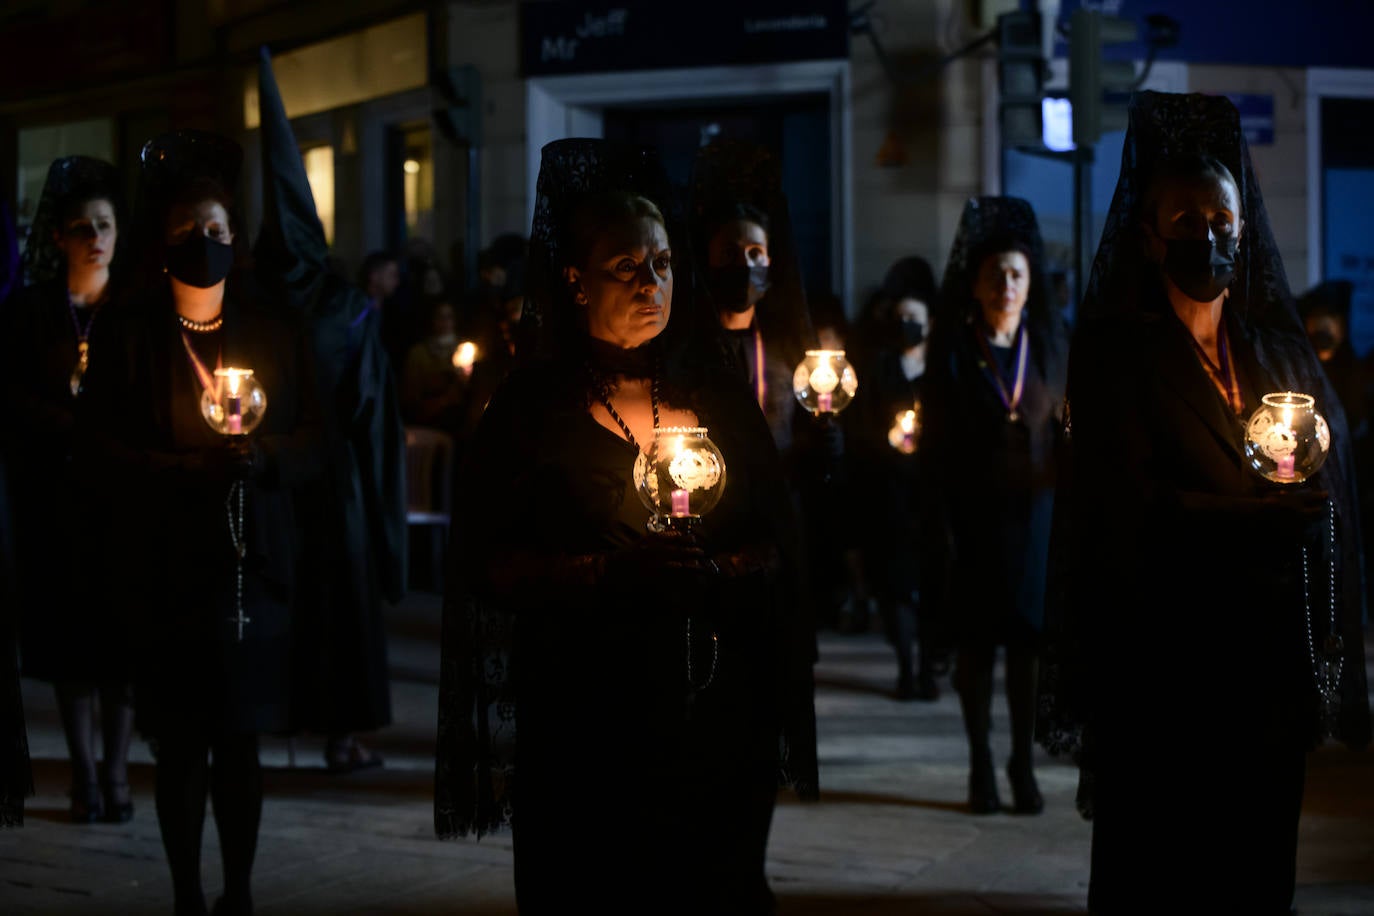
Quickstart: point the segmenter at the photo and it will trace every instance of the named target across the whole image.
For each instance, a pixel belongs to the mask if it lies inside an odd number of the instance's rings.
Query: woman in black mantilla
[[[779,161],[768,148],[746,141],[717,138],[697,151],[693,164],[687,216],[691,271],[682,270],[695,282],[699,310],[713,312],[719,321],[722,360],[737,377],[749,385],[769,425],[799,517],[808,584],[804,593],[815,608],[810,615],[827,623],[838,618],[848,595],[850,577],[845,558],[847,545],[833,535],[846,530],[843,426],[831,418],[819,420],[798,405],[793,389],[793,374],[807,351],[818,346],[807,303]]]
[[[1361,632],[1363,581],[1348,426],[1297,317],[1233,105],[1223,97],[1146,93],[1134,101],[1116,190],[1074,334],[1069,382],[1071,483],[1062,491],[1064,528],[1056,532],[1053,642],[1057,663],[1050,673],[1040,740],[1054,751],[1076,751],[1083,773],[1079,803],[1094,823],[1089,908],[1095,915],[1173,911],[1182,887],[1199,910],[1271,915],[1291,912],[1306,751],[1328,735],[1362,748],[1371,735]],[[1330,426],[1331,453],[1316,476],[1300,486],[1273,485],[1246,466],[1243,426],[1264,393],[1279,389],[1312,393]]]
[[[297,546],[291,492],[317,470],[309,359],[299,330],[271,318],[234,267],[233,189],[242,155],[235,143],[213,134],[183,130],[153,138],[142,149],[141,213],[148,263],[162,267],[143,292],[98,329],[82,416],[92,433],[90,458],[128,501],[122,511],[126,602],[134,617],[137,726],[155,749],[157,813],[179,915],[205,912],[200,876],[200,848],[207,794],[213,806],[223,859],[224,891],[215,913],[251,913],[250,878],[262,805],[258,734],[285,731],[289,727],[290,610]],[[268,396],[264,420],[250,436],[230,437],[213,431],[201,415],[202,394],[217,366],[250,368]]]
[[[807,799],[816,796],[812,627],[796,610],[795,557],[785,546],[790,510],[768,429],[747,387],[714,366],[714,318],[675,305],[673,256],[664,215],[648,195],[665,199],[656,156],[595,141],[567,140],[546,146],[538,187],[521,363],[493,397],[473,437],[459,505],[488,525],[455,531],[453,586],[446,597],[435,824],[440,836],[486,832],[508,822],[514,827],[516,896],[522,913],[562,912],[581,904],[609,913],[769,913],[774,907],[764,872],[767,838],[780,777]],[[646,533],[648,513],[633,487],[632,467],[658,427],[704,425],[726,458],[728,484],[698,535]]]
[[[77,822],[129,820],[133,812],[127,773],[127,758],[133,723],[127,637],[101,591],[109,572],[104,566],[108,494],[71,464],[78,401],[89,360],[100,358],[90,347],[89,334],[120,291],[123,214],[120,173],[110,163],[83,156],[69,156],[52,162],[22,259],[27,286],[6,304],[3,319],[3,392],[10,424],[8,457],[14,530],[22,664],[25,675],[54,683],[71,761],[71,818]],[[103,766],[97,766],[97,718],[104,751]]]
[[[1006,688],[1011,728],[1011,753],[1007,769],[1016,813],[1037,814],[1044,805],[1034,777],[1032,759],[1039,638],[1043,622],[1046,564],[1055,479],[1054,466],[1065,375],[1067,329],[1050,300],[1042,267],[1042,245],[1034,213],[1024,199],[980,196],[967,202],[946,269],[941,297],[942,313],[935,318],[923,429],[925,510],[931,513],[927,549],[923,554],[924,594],[946,596],[940,626],[948,633],[957,656],[952,682],[959,694],[970,751],[969,808],[985,815],[1001,808],[989,739],[994,669],[998,647],[1005,647]]]
[[[876,600],[887,639],[894,649],[898,674],[894,695],[903,700],[939,698],[936,670],[940,663],[931,620],[939,605],[938,597],[920,594],[921,539],[921,469],[925,460],[922,432],[931,320],[939,311],[934,271],[924,259],[913,255],[893,263],[870,303],[863,323],[865,340],[853,358],[863,381],[845,417],[848,464],[856,501],[871,513],[859,530],[864,575],[868,588]],[[904,435],[897,418],[912,411],[910,435]]]

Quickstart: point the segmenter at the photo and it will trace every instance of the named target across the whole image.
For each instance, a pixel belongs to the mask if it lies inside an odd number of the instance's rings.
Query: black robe
[[[397,602],[405,595],[408,540],[406,519],[405,434],[393,370],[379,336],[380,317],[357,291],[334,277],[326,277],[307,317],[324,448],[324,473],[298,494],[303,523],[304,555],[297,623],[297,728],[334,734],[377,729],[392,721],[384,601]]]
[[[205,736],[284,731],[290,727],[292,620],[300,547],[293,493],[319,473],[320,462],[309,353],[298,329],[244,306],[231,277],[219,343],[225,364],[251,368],[269,398],[265,416],[253,434],[265,456],[265,474],[246,488],[244,519],[247,552],[243,565],[243,610],[249,619],[239,640],[235,620],[236,566],[229,525],[230,482],[199,470],[198,461],[220,441],[200,415],[201,384],[188,358],[166,286],[104,318],[91,349],[102,357],[91,365],[81,406],[83,426],[90,432],[81,458],[122,500],[115,543],[124,575],[115,605],[127,613],[134,641],[134,677],[137,726],[152,740],[171,730],[191,730]]]
[[[329,249],[266,48],[262,48],[258,71],[264,206],[263,222],[254,247],[257,276],[276,308],[304,324],[315,374],[312,396],[318,405],[324,465],[320,477],[296,494],[303,523],[303,559],[295,627],[296,644],[293,728],[336,734],[374,729],[391,722],[384,599],[395,603],[405,594],[408,546],[405,435],[391,359],[382,342],[381,316],[358,289],[330,269]]]

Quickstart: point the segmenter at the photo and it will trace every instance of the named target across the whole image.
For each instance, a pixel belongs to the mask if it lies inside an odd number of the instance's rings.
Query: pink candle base
[[[1282,456],[1277,459],[1277,466],[1275,474],[1276,478],[1280,480],[1292,480],[1296,478],[1295,467],[1295,456],[1291,455]]]
[[[680,518],[690,515],[690,507],[689,492],[685,489],[674,489],[671,493],[671,516]]]
[[[832,394],[828,392],[818,393],[818,410],[822,412],[828,412],[832,410]]]

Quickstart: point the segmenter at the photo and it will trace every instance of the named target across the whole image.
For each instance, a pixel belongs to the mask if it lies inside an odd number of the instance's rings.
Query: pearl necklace
[[[178,313],[177,317],[181,325],[188,330],[195,332],[212,332],[220,329],[223,322],[223,316],[222,313],[207,321],[196,321],[179,314]]]

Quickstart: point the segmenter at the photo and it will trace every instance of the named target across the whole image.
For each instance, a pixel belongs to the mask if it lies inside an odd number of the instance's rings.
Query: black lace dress
[[[614,553],[643,537],[648,514],[632,486],[636,448],[595,421],[579,398],[553,394],[569,388],[568,375],[538,367],[516,370],[491,401],[472,442],[460,514],[485,523],[458,535],[456,580],[446,611],[437,819],[440,834],[481,832],[509,820],[515,833],[517,893],[522,913],[561,912],[582,903],[604,912],[770,912],[772,900],[762,871],[768,830],[780,778],[808,796],[816,791],[810,670],[815,650],[809,623],[797,615],[787,566],[776,558],[748,574],[728,579],[698,597],[647,585],[629,591],[601,580],[556,589],[540,585],[545,570],[567,559]],[[722,377],[692,387],[688,402],[725,456],[728,480],[722,500],[704,522],[710,552],[723,554],[784,543],[789,512],[766,424],[746,388]],[[526,556],[530,573],[514,586],[496,587],[485,573],[514,554]],[[479,684],[461,684],[466,670],[480,673]],[[720,637],[714,662],[711,633]]]

